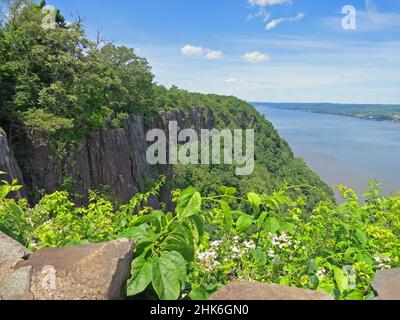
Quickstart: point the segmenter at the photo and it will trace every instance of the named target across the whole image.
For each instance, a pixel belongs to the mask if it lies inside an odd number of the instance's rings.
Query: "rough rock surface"
[[[26,267],[24,268],[20,268],[9,273],[0,281],[0,300],[32,300],[33,296],[30,290],[30,286],[32,278],[32,267]]]
[[[119,300],[125,298],[125,285],[130,276],[134,245],[132,241],[126,239],[122,239],[100,244],[92,244],[73,247],[44,249],[29,255],[25,249],[4,235],[0,231],[0,300]]]
[[[377,300],[400,300],[400,268],[389,270],[381,270],[377,272],[373,282],[372,286],[378,296]]]
[[[128,202],[134,194],[145,191],[146,179],[151,179],[151,172],[146,160],[146,144],[142,119],[138,117],[132,116],[126,121],[125,129],[119,129],[90,133],[79,147],[69,152],[70,156],[60,162],[51,147],[46,140],[44,133],[38,130],[32,130],[29,134],[33,147],[31,166],[31,179],[30,186],[31,190],[44,189],[48,194],[57,191],[65,178],[62,168],[64,166],[69,177],[73,179],[75,191],[79,194],[86,194],[88,189],[101,188],[105,186],[122,202]]]
[[[0,300],[4,299],[11,300],[29,300],[31,297],[29,292],[31,271],[30,268],[26,268],[15,271],[14,268],[17,263],[28,257],[29,253],[28,250],[16,241],[5,235],[4,233],[0,232]]]
[[[15,179],[23,183],[23,179],[21,171],[14,157],[14,155],[9,145],[6,134],[0,126],[0,171],[6,172],[7,174],[6,176],[2,176],[1,179],[4,179],[10,182]],[[24,196],[23,190],[16,192],[16,197],[20,197]]]
[[[264,284],[253,282],[235,282],[224,287],[212,296],[210,300],[219,301],[227,300],[230,301],[249,301],[256,300],[254,301],[283,300],[335,300],[331,296],[324,292],[287,287],[273,284]]]
[[[85,195],[88,189],[97,189],[105,186],[114,194],[119,201],[126,203],[138,192],[148,191],[149,183],[153,182],[163,175],[167,177],[167,184],[163,191],[159,200],[170,205],[170,194],[171,188],[169,184],[172,179],[172,168],[168,165],[162,165],[150,166],[146,159],[147,144],[146,139],[146,133],[152,129],[162,129],[167,135],[169,121],[177,121],[180,128],[211,129],[215,126],[215,118],[210,111],[201,111],[196,109],[189,112],[181,111],[167,112],[155,117],[147,123],[139,116],[131,116],[125,121],[124,128],[99,132],[90,133],[77,149],[69,151],[70,156],[60,161],[46,140],[44,133],[39,130],[31,130],[28,135],[33,147],[32,158],[30,165],[31,176],[28,187],[32,190],[43,189],[47,194],[57,191],[64,181],[65,173],[74,180],[75,193]],[[62,170],[60,164],[64,166],[66,170]]]
[[[0,264],[5,262],[14,261],[18,260],[23,259],[28,256],[29,253],[28,250],[16,241],[9,237],[4,234],[5,233],[0,232]]]
[[[31,255],[28,260],[19,263],[15,268],[21,268],[30,267],[34,270],[31,285],[31,291],[35,300],[116,300],[125,298],[124,289],[125,283],[129,279],[131,264],[133,257],[133,243],[125,238],[107,243],[64,248],[45,249]]]

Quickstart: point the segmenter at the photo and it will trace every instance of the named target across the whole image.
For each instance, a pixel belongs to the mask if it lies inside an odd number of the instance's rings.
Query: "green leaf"
[[[181,291],[181,286],[186,279],[186,264],[184,258],[177,252],[162,252],[159,258],[153,259],[153,276],[152,285],[158,296],[162,300],[176,300],[180,297]]]
[[[233,219],[230,207],[229,206],[225,201],[220,201],[222,210],[223,210],[224,216],[224,222],[223,220],[224,228],[225,232],[230,233],[232,229],[233,223]]]
[[[364,247],[368,245],[368,238],[365,232],[364,232],[360,230],[356,230],[356,237],[358,241],[361,245],[362,246]]]
[[[189,188],[182,192],[182,193],[177,202],[177,206],[176,211],[177,211],[179,220],[182,221],[192,216],[197,214],[201,209],[201,194],[198,192],[193,188]]]
[[[290,279],[286,277],[282,277],[281,279],[280,277],[279,284],[285,286],[289,286],[290,282]]]
[[[204,301],[209,300],[210,296],[210,295],[205,288],[201,287],[197,287],[199,288],[195,288],[190,292],[189,297],[191,300],[196,301]]]
[[[168,235],[161,249],[164,251],[177,251],[189,262],[193,261],[194,257],[194,246],[193,239],[190,228],[186,226],[181,225],[175,222],[171,227]]]
[[[201,239],[204,234],[204,221],[202,217],[198,216],[195,215],[195,216],[190,217],[192,228],[196,242],[200,242]]]
[[[261,249],[258,249],[253,251],[253,255],[255,260],[256,265],[260,267],[265,267],[265,266],[267,262],[267,257],[266,252]]]
[[[240,216],[236,223],[236,230],[239,232],[244,232],[246,231],[252,226],[253,220],[251,216],[244,214]]]
[[[342,295],[349,287],[349,281],[345,274],[342,270],[337,267],[334,267],[334,278],[338,288]]]
[[[281,223],[281,229],[285,230],[288,234],[293,235],[297,234],[296,233],[297,228],[296,224],[291,223],[287,222],[282,223],[284,224]]]
[[[153,265],[151,260],[148,260],[143,257],[139,257],[133,261],[132,266],[132,270],[131,272],[132,276],[127,285],[127,296],[134,296],[144,291],[153,280]]]
[[[353,300],[357,301],[360,300],[364,300],[364,291],[359,289],[354,289],[347,293],[344,298],[346,300]]]
[[[235,195],[237,191],[237,189],[233,187],[227,187],[224,186],[220,187],[220,190],[224,195],[231,196]]]
[[[315,275],[315,274],[317,270],[317,264],[315,259],[309,259],[307,263],[307,273],[310,275]]]
[[[257,226],[259,230],[262,228],[267,217],[268,213],[266,212],[262,212],[257,221]]]
[[[275,234],[280,230],[280,225],[279,221],[275,218],[273,217],[269,217],[271,218],[267,218],[266,223],[266,228],[270,233]]]
[[[117,237],[120,238],[132,238],[135,242],[136,246],[140,245],[141,243],[148,242],[152,242],[153,238],[149,231],[148,232],[149,227],[147,224],[143,224],[143,225],[132,227],[122,233]]]
[[[375,265],[375,261],[374,259],[368,252],[364,251],[359,251],[356,256],[356,260],[359,262],[363,262],[372,267]]]
[[[310,278],[311,283],[313,287],[312,287],[315,291],[318,288],[319,284],[319,280],[317,276],[315,275],[311,275]]]
[[[247,196],[248,202],[254,207],[258,207],[262,204],[261,199],[259,195],[255,193],[248,193]]]
[[[162,252],[160,257],[164,257],[168,259],[176,266],[175,271],[177,273],[179,281],[181,282],[182,286],[183,286],[186,280],[187,274],[187,269],[185,260],[182,255],[179,252],[173,251],[169,252]]]

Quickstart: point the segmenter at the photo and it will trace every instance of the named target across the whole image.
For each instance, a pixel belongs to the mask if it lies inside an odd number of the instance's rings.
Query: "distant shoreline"
[[[362,120],[384,122],[396,124],[400,124],[400,105],[353,105],[349,104],[313,103],[259,103],[250,103],[256,108],[267,108],[281,110],[285,110],[309,113],[324,114],[340,116],[350,117]]]

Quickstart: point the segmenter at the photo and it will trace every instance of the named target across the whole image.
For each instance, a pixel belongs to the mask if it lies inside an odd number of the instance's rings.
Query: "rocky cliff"
[[[68,151],[64,158],[60,158],[46,138],[45,134],[40,130],[31,130],[28,136],[33,147],[30,165],[30,176],[26,178],[28,190],[36,191],[40,190],[45,193],[51,193],[56,191],[66,184],[66,177],[72,181],[74,193],[86,195],[88,189],[99,189],[110,191],[120,202],[128,202],[137,192],[146,192],[161,175],[167,176],[167,184],[161,195],[161,201],[169,203],[170,183],[173,173],[171,167],[166,165],[150,166],[146,160],[146,153],[147,147],[146,136],[147,130],[158,128],[168,132],[169,120],[177,121],[180,128],[211,129],[215,126],[215,118],[209,110],[200,112],[196,110],[189,112],[183,110],[172,112],[165,112],[146,122],[142,117],[130,116],[125,122],[123,128],[91,133],[81,142],[80,146]]]
[[[85,195],[88,189],[102,189],[111,193],[119,200],[127,203],[135,193],[146,191],[158,177],[160,173],[168,175],[168,171],[164,168],[151,168],[146,161],[146,150],[145,129],[143,119],[132,115],[125,123],[124,128],[91,133],[81,142],[79,147],[73,147],[62,159],[47,140],[44,133],[39,130],[33,130],[28,134],[33,146],[30,168],[31,173],[28,185],[30,190],[42,190],[46,193],[54,192],[67,183],[66,176],[72,183],[74,192],[81,195]]]
[[[0,171],[8,173],[0,179],[4,179],[10,182],[15,179],[20,180],[18,181],[23,182],[23,178],[19,167],[14,157],[14,155],[9,145],[5,131],[0,127]],[[20,197],[24,195],[24,193],[22,190],[17,192],[17,197]]]

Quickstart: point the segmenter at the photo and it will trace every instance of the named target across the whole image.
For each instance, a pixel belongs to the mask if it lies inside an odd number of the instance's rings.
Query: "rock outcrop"
[[[125,298],[125,285],[130,276],[134,245],[129,239],[122,239],[100,244],[92,244],[73,247],[44,249],[29,255],[26,249],[0,232],[0,300],[121,300]]]
[[[29,256],[28,250],[19,243],[0,232],[0,300],[31,300],[33,297],[29,290],[30,286],[30,281],[32,272],[31,268],[25,268],[14,270],[14,268],[18,263]]]
[[[377,295],[377,300],[400,300],[400,268],[389,270],[380,270],[377,272],[372,284],[372,287],[375,291]]]
[[[6,172],[6,175],[1,177],[2,180],[6,180],[10,182],[15,179],[23,183],[23,179],[21,171],[14,157],[14,155],[9,145],[5,131],[0,127],[0,171]],[[22,190],[15,193],[17,197],[21,197],[25,194]]]
[[[48,143],[44,133],[39,130],[33,130],[28,134],[33,146],[31,165],[31,177],[30,186],[31,190],[42,189],[47,193],[55,192],[63,183],[66,176],[72,179],[75,192],[82,195],[86,194],[88,189],[97,189],[107,187],[121,202],[128,202],[134,194],[145,191],[146,181],[151,179],[152,175],[150,168],[145,158],[146,154],[146,148],[145,133],[142,118],[131,116],[126,122],[126,129],[119,129],[90,133],[85,140],[81,142],[80,147],[70,150],[69,155],[62,159],[56,156],[55,152]]]
[[[16,241],[9,237],[4,234],[5,233],[0,232],[0,263],[11,261],[14,261],[22,259],[28,256],[29,255],[29,251],[24,247]]]
[[[264,301],[295,300],[335,300],[331,296],[326,293],[320,291],[306,290],[272,284],[265,284],[253,282],[235,282],[224,287],[212,296],[210,300],[219,301]]]
[[[146,159],[147,144],[146,135],[149,129],[161,129],[168,134],[169,121],[177,121],[180,128],[192,128],[197,130],[214,128],[216,118],[210,110],[201,111],[194,109],[189,112],[184,110],[172,112],[169,111],[155,117],[146,123],[142,117],[131,116],[124,122],[124,128],[91,133],[81,142],[80,147],[70,151],[64,159],[60,159],[49,144],[43,132],[39,130],[32,130],[27,134],[33,147],[30,167],[31,177],[29,177],[28,187],[32,190],[44,190],[46,194],[59,190],[66,176],[72,179],[75,193],[85,195],[88,189],[101,189],[105,188],[113,194],[120,201],[126,204],[137,192],[144,192],[162,175],[167,176],[167,184],[158,200],[170,204],[170,194],[171,188],[169,184],[173,174],[172,167],[168,165],[162,165],[150,166]]]

